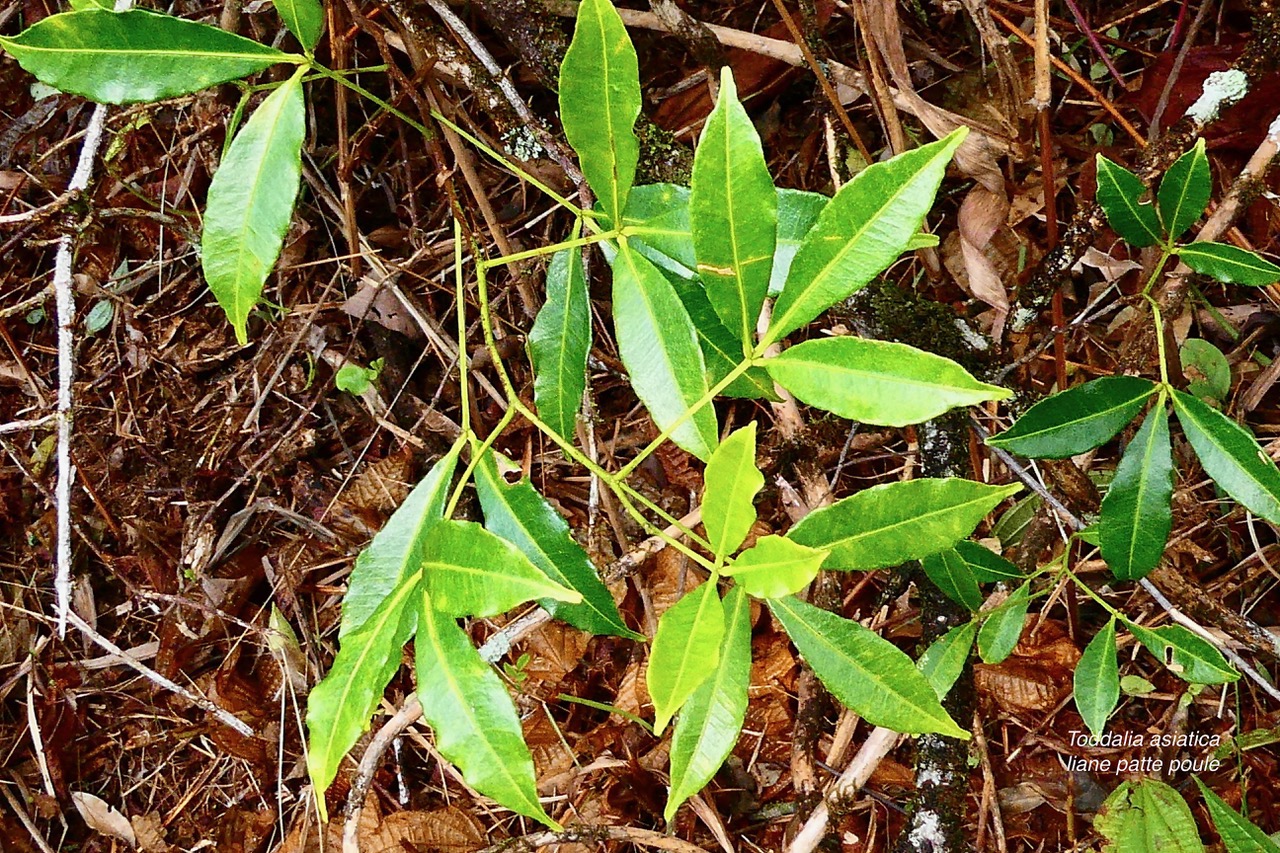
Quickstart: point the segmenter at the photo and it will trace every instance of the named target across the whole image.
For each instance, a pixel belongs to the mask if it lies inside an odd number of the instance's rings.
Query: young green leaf
[[[401,650],[411,634],[417,619],[415,594],[419,588],[421,573],[415,572],[403,579],[361,626],[341,639],[339,651],[328,674],[308,695],[306,721],[309,733],[307,764],[322,822],[325,818],[324,793],[335,778],[342,759],[369,726],[372,715],[388,683],[400,665]]]
[[[708,582],[687,593],[661,616],[651,649],[646,681],[655,711],[654,734],[660,735],[672,717],[692,694],[717,668],[725,627],[725,611],[715,583]]]
[[[1216,684],[1236,681],[1240,676],[1215,647],[1202,638],[1180,625],[1168,625],[1155,629],[1149,629],[1125,620],[1126,627],[1154,656],[1174,674],[1185,681],[1197,684]]]
[[[695,153],[691,185],[691,218],[699,273],[712,306],[728,330],[740,341],[743,355],[751,354],[757,322],[768,289],[777,232],[777,195],[765,160],[760,138],[738,98],[731,70],[727,65],[722,68],[718,102],[706,122]]]
[[[419,597],[419,628],[415,645],[415,665],[418,697],[426,722],[432,727],[438,752],[460,769],[468,785],[506,808],[539,821],[558,831],[561,827],[546,814],[537,797],[534,765],[515,707],[498,674],[482,659],[467,635],[453,618],[436,611],[428,594]]]
[[[1102,208],[1112,229],[1127,242],[1136,247],[1151,246],[1161,241],[1162,229],[1154,205],[1139,200],[1148,189],[1134,173],[1098,154],[1096,158],[1097,168],[1097,202]]]
[[[817,221],[822,211],[830,201],[830,197],[817,193],[779,187],[777,191],[777,208],[778,230],[769,287],[769,296],[775,297],[781,293],[795,257],[805,237]]]
[[[1003,582],[1023,579],[1023,574],[1016,565],[981,544],[968,540],[961,540],[954,545],[954,550],[966,564],[968,570],[978,583]]]
[[[980,382],[952,360],[903,344],[846,336],[810,340],[790,348],[765,363],[772,378],[804,402],[851,420],[882,426],[902,426],[923,422],[954,408],[1010,397],[1009,390]]]
[[[924,572],[941,591],[954,601],[974,612],[978,611],[984,600],[976,580],[963,559],[955,549],[948,549],[921,559],[921,566]]]
[[[1196,242],[1176,248],[1181,261],[1195,272],[1206,275],[1222,283],[1260,286],[1280,282],[1280,267],[1266,260],[1257,254],[1231,245],[1213,242]]]
[[[1170,786],[1152,779],[1143,779],[1136,782],[1124,781],[1106,799],[1094,822],[1094,828],[1111,843],[1103,847],[1104,853],[1204,853],[1194,817],[1181,795]]]
[[[705,487],[702,503],[702,520],[716,560],[722,559],[740,547],[756,520],[754,498],[764,484],[764,478],[757,467],[755,456],[756,424],[753,420],[726,438],[713,453],[706,467],[704,478]]]
[[[450,520],[435,524],[421,549],[421,564],[424,575],[424,588],[439,612],[455,617],[497,615],[527,600],[549,598],[574,604],[582,601],[582,594],[548,578],[516,546],[473,522]]]
[[[1173,394],[1174,409],[1185,434],[1206,472],[1228,495],[1257,515],[1275,524],[1280,524],[1280,472],[1248,430],[1218,411],[1186,393],[1175,390]]]
[[[704,361],[691,320],[671,285],[651,263],[624,243],[613,261],[613,315],[619,353],[628,369],[633,387],[660,429],[666,429],[681,420],[670,436],[677,445],[704,460],[709,458],[718,441],[715,410],[705,405],[686,418],[686,412],[704,397],[708,390]]]
[[[922,655],[918,663],[918,667],[941,701],[945,697],[962,673],[969,656],[978,628],[977,623],[969,622],[952,629],[929,646]]]
[[[0,37],[0,46],[16,58],[21,66],[48,86],[101,103],[114,104],[151,102],[186,94],[252,74],[279,62],[297,62],[302,59],[212,26],[140,9],[118,12],[95,7],[80,11],[49,16],[14,37]]]
[[[1121,580],[1137,580],[1145,576],[1160,562],[1172,524],[1171,502],[1174,483],[1174,472],[1167,414],[1163,394],[1125,451],[1102,503],[1098,531],[1101,554],[1115,576]]]
[[[936,733],[966,740],[970,736],[948,716],[932,686],[907,655],[887,641],[859,624],[791,597],[769,600],[770,608],[814,673],[836,699],[871,723],[905,733]]]
[[[1094,736],[1099,738],[1105,732],[1106,724],[1119,699],[1120,691],[1114,616],[1087,645],[1078,663],[1074,676],[1074,701],[1082,718]]]
[[[1054,395],[1032,406],[1005,432],[987,439],[987,444],[1032,458],[1064,458],[1088,451],[1108,441],[1138,414],[1158,385],[1149,380],[1131,376],[1113,376],[1099,378]]]
[[[528,348],[534,372],[534,395],[539,417],[561,436],[572,442],[575,433],[576,415],[582,401],[586,383],[587,359],[591,343],[591,320],[589,300],[583,272],[581,249],[572,249],[555,253],[549,265],[546,283],[546,300],[529,333]]]
[[[924,557],[950,547],[970,535],[983,517],[1002,501],[1021,489],[1020,485],[992,486],[958,478],[912,480],[875,486],[810,513],[791,529],[787,537],[800,544],[832,551],[823,566],[830,569],[874,569]]]
[[[575,541],[565,520],[534,488],[527,477],[516,483],[508,483],[499,470],[500,461],[513,469],[513,464],[490,449],[480,459],[474,470],[474,481],[488,530],[511,543],[551,580],[582,594],[582,603],[568,604],[551,598],[539,601],[556,618],[592,634],[607,634],[639,640],[645,639],[626,626],[610,593],[600,579],[585,550]]]
[[[299,42],[306,53],[310,55],[323,33],[325,12],[319,0],[273,0],[273,4],[284,23]]]
[[[742,345],[722,323],[712,307],[701,284],[696,281],[683,279],[676,275],[666,275],[687,311],[694,326],[705,361],[709,386],[717,384],[740,364],[742,358]],[[779,400],[772,380],[763,368],[753,366],[739,376],[722,391],[724,396],[751,399]]]
[[[1178,158],[1167,171],[1161,181],[1157,197],[1159,215],[1170,240],[1176,240],[1201,217],[1211,196],[1212,184],[1208,160],[1205,154],[1205,139],[1199,138],[1194,147]]]
[[[305,133],[305,109],[301,81],[306,69],[301,67],[289,80],[269,95],[235,137],[210,184],[204,222],[200,260],[207,283],[230,321],[240,344],[247,343],[246,325],[249,314],[259,300],[266,278],[277,260],[292,216],[301,172],[301,148]]]
[[[1232,808],[1197,777],[1192,777],[1201,791],[1213,822],[1221,838],[1227,853],[1280,853],[1280,847],[1258,827],[1241,814]]]
[[[562,121],[566,137],[579,156],[583,174],[599,200],[600,207],[613,223],[620,221],[635,174],[638,161],[639,144],[633,129],[641,104],[637,56],[622,21],[610,0],[585,0],[578,7],[574,36],[561,64],[559,95]]]
[[[1025,583],[1017,589],[986,618],[978,632],[978,647],[980,656],[986,664],[997,664],[1005,660],[1013,651],[1021,637],[1030,601],[1029,583]]]
[[[1189,393],[1207,403],[1219,405],[1225,401],[1230,393],[1231,381],[1231,371],[1229,363],[1223,353],[1211,343],[1201,338],[1189,338],[1180,346],[1179,355],[1184,375],[1188,380],[1187,389]]]
[[[724,598],[725,625],[719,663],[714,672],[690,696],[681,710],[674,728],[670,752],[670,790],[663,818],[669,822],[683,802],[704,787],[720,768],[738,740],[747,710],[751,665],[751,632],[750,603],[743,589],[735,586]]]
[[[968,132],[963,126],[941,140],[901,154],[888,161],[869,166],[847,183],[825,207],[797,252],[783,290],[775,304],[765,343],[773,343],[814,319],[832,305],[858,291],[899,256],[917,231],[931,206],[952,155]]]
[[[813,580],[829,552],[798,544],[789,539],[774,535],[759,538],[755,545],[743,552],[724,569],[724,575],[731,576],[752,596],[765,599],[780,597],[797,593]]]
[[[428,531],[441,520],[458,458],[461,445],[457,443],[437,461],[356,559],[343,600],[339,637],[343,638],[364,625],[386,597],[408,577],[418,572]]]

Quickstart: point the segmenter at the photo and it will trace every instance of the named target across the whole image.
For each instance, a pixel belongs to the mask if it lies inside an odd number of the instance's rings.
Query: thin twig
[[[813,811],[806,822],[785,849],[786,853],[811,853],[824,838],[830,816],[830,804],[846,800],[863,787],[881,761],[896,746],[901,734],[884,727],[877,727],[872,731],[855,757],[825,793],[823,799]]]

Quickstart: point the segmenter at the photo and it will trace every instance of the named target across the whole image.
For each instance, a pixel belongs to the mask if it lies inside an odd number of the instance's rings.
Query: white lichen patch
[[[520,126],[510,130],[502,136],[505,151],[518,160],[525,161],[536,159],[544,155],[544,149],[528,127]]]
[[[946,841],[942,828],[942,822],[939,815],[933,811],[925,810],[917,813],[914,818],[913,827],[909,836],[909,842],[914,850],[935,850],[940,851],[946,849]]]
[[[1268,136],[1273,143],[1280,144],[1280,115],[1278,115],[1276,119],[1270,124],[1268,131]]]
[[[986,337],[977,332],[973,329],[961,318],[955,318],[954,322],[967,346],[976,351],[986,351],[989,347],[989,342]]]
[[[1187,114],[1197,126],[1202,126],[1216,119],[1221,108],[1237,102],[1247,94],[1249,88],[1248,77],[1239,69],[1230,69],[1210,74],[1203,84],[1202,93],[1195,103],[1187,110]]]

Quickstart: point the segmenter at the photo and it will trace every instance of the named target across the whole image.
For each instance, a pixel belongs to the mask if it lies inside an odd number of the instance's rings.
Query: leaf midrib
[[[992,389],[1007,392],[1007,389],[983,383],[975,379],[972,386],[966,387],[961,385],[937,383],[909,377],[889,371],[877,371],[834,364],[802,357],[789,357],[784,352],[774,360],[784,365],[793,365],[798,367],[821,368],[833,373],[876,381],[886,384],[916,386],[927,389],[953,390],[958,392],[975,393]]]
[[[869,537],[878,536],[901,527],[924,521],[928,519],[961,511],[971,506],[982,503],[996,496],[995,492],[960,503],[951,504],[946,507],[920,514],[913,515],[909,518],[887,524],[866,532],[858,533],[823,543],[822,547],[830,549],[834,552],[836,547],[858,542]],[[1001,496],[998,500],[1003,500],[1005,496]]]

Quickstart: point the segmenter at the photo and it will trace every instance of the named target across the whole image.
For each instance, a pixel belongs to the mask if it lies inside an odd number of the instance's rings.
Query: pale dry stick
[[[26,706],[28,729],[42,780],[45,786],[45,791],[48,796],[56,799],[57,793],[50,774],[43,736],[39,724],[34,698],[34,683],[33,672],[29,670],[27,674]]]
[[[25,313],[43,304],[51,293],[52,287],[46,287],[35,295],[13,305],[9,306],[0,307],[0,319],[5,319],[12,316]]]
[[[352,783],[347,800],[342,847],[342,853],[360,853],[358,838],[358,828],[364,801],[380,763],[382,755],[395,739],[409,726],[422,717],[423,709],[415,692],[406,698],[400,710],[385,723],[371,739],[357,766],[356,776]]]
[[[56,853],[47,843],[10,789],[8,785],[0,785],[0,790],[20,822],[28,832],[41,853]]]
[[[34,419],[15,421],[3,424],[0,424],[0,434],[5,434],[13,432],[18,432],[26,430],[37,429],[55,420],[57,416],[51,414]]]
[[[881,761],[896,746],[901,734],[884,727],[877,727],[871,733],[851,762],[825,793],[822,800],[813,811],[805,823],[784,849],[786,853],[812,853],[825,837],[830,817],[830,803],[846,800],[863,787]]]
[[[512,841],[505,841],[483,849],[478,853],[530,853],[551,845],[616,841],[677,853],[709,853],[704,848],[671,836],[650,830],[621,826],[602,826],[581,825],[568,828],[562,832],[546,831],[534,833]]]

